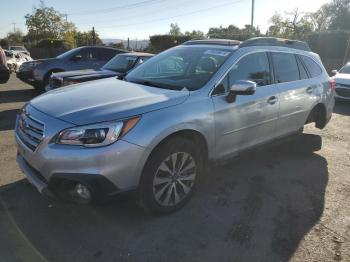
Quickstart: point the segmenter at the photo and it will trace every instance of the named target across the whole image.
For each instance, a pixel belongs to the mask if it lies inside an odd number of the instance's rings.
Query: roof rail
[[[306,51],[311,51],[309,45],[305,42],[300,41],[296,40],[285,39],[272,37],[257,37],[246,40],[239,45],[239,48],[255,46],[278,46],[290,48],[298,49]]]
[[[190,40],[183,43],[183,45],[218,45],[233,46],[237,46],[241,44],[241,42],[237,40],[223,39],[203,39],[201,40]]]

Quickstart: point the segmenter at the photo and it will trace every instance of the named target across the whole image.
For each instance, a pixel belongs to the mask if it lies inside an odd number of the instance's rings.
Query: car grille
[[[344,97],[349,97],[350,99],[350,89],[342,88],[337,87],[335,91],[336,91],[337,95]]]
[[[35,119],[27,113],[24,110],[20,115],[18,121],[17,130],[17,134],[21,140],[27,147],[33,151],[37,148],[41,141],[43,137],[44,131],[44,124]]]
[[[56,78],[50,78],[50,82],[49,83],[51,88],[58,88],[62,86],[63,84],[63,83],[62,79]]]

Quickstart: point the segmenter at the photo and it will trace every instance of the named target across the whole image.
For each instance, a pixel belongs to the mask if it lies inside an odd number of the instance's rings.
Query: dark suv
[[[134,52],[129,53],[118,54],[107,63],[100,69],[77,70],[64,72],[55,73],[51,75],[49,85],[45,87],[45,91],[47,91],[64,86],[95,80],[111,77],[120,77],[124,76],[131,70],[144,62],[154,55],[149,53]]]
[[[73,49],[62,54],[55,58],[35,60],[28,62],[22,64],[17,73],[17,77],[23,81],[31,85],[35,88],[41,91],[44,90],[44,87],[49,84],[49,78],[52,73],[75,70],[82,69],[96,69],[100,68],[113,57],[118,54],[128,52],[123,50],[105,47],[99,47],[87,46]]]

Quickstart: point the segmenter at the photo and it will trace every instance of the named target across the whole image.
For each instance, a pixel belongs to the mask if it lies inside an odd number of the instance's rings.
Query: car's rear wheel
[[[172,212],[182,207],[190,198],[195,188],[196,183],[201,172],[202,166],[202,157],[196,145],[191,141],[185,138],[177,137],[169,140],[161,145],[153,152],[146,165],[141,182],[140,189],[140,203],[146,210],[152,213],[163,214]]]

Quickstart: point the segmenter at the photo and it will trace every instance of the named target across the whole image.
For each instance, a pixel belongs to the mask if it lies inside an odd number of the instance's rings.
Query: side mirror
[[[335,70],[330,71],[335,75],[338,73],[338,72],[339,71]]]
[[[70,59],[70,60],[75,62],[81,60],[82,59],[82,55],[76,55],[74,56]]]
[[[237,95],[251,95],[255,93],[256,89],[256,83],[252,81],[246,80],[238,80],[232,85],[228,94],[226,98],[227,102],[231,103],[235,101]]]

